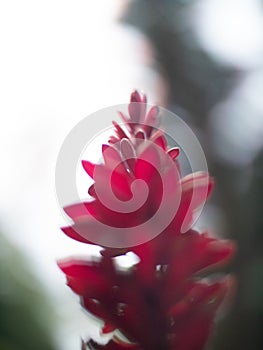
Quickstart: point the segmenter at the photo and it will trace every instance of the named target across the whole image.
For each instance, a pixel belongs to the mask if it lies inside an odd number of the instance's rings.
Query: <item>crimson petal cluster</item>
[[[212,329],[216,312],[232,284],[232,279],[227,277],[216,280],[202,277],[206,271],[210,272],[225,264],[233,255],[234,245],[231,241],[219,240],[206,233],[199,233],[191,228],[195,212],[207,199],[213,186],[213,181],[208,174],[200,172],[181,177],[178,161],[179,148],[168,148],[164,132],[159,129],[159,109],[154,106],[147,112],[146,96],[134,91],[128,108],[129,118],[121,112],[122,126],[113,121],[115,132],[109,139],[109,144],[101,146],[105,163],[94,164],[86,160],[82,162],[84,169],[95,182],[89,189],[89,194],[94,198],[90,201],[74,204],[63,209],[74,222],[72,226],[61,228],[66,235],[78,241],[89,244],[102,241],[101,259],[97,262],[85,260],[67,259],[59,262],[59,266],[66,276],[68,285],[81,299],[82,305],[88,312],[105,322],[101,334],[114,332],[112,338],[106,345],[98,344],[92,340],[82,344],[82,348],[113,350],[128,348],[148,350],[200,350],[204,348]],[[158,235],[151,237],[151,232],[144,232],[141,225],[152,217],[162,204],[165,213],[172,205],[175,198],[180,199],[173,216]],[[115,202],[131,203],[131,207],[138,204],[142,198],[138,195],[138,202],[130,201],[135,198],[132,186],[135,180],[143,180],[148,186],[147,200],[139,207],[128,212],[120,212]],[[107,241],[107,230],[101,230],[100,222],[111,228],[111,234],[115,235],[114,228],[132,228],[130,236],[118,237],[122,245],[114,247],[102,243]],[[125,254],[131,251],[139,257],[139,262],[124,271],[118,268],[114,257]],[[108,206],[104,202],[100,194],[109,193],[109,183],[114,197],[108,195]],[[187,225],[188,230],[182,234],[182,224]],[[166,188],[165,202],[164,200],[164,183]],[[136,193],[140,193],[139,186]],[[116,231],[117,236],[120,230]]]

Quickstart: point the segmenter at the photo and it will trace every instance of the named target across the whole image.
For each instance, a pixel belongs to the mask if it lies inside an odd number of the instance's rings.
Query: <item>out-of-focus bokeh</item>
[[[0,195],[1,250],[0,319],[0,344],[4,350],[30,349],[27,336],[39,334],[39,348],[71,350],[80,348],[80,337],[89,334],[99,338],[97,326],[91,323],[80,309],[77,299],[64,285],[64,278],[56,266],[56,259],[73,254],[95,254],[96,252],[64,236],[59,229],[65,222],[56,201],[54,179],[56,158],[62,143],[68,132],[83,118],[92,112],[111,105],[128,102],[130,91],[137,87],[147,93],[150,102],[160,104],[175,112],[193,128],[205,151],[210,171],[216,180],[216,190],[198,223],[200,229],[208,227],[218,235],[237,240],[238,254],[230,269],[237,277],[237,293],[230,311],[216,330],[210,349],[248,349],[259,350],[263,348],[263,226],[262,216],[263,194],[263,17],[262,1],[257,0],[138,0],[76,1],[48,0],[44,2],[29,0],[12,0],[0,3],[0,94],[1,98],[0,109],[1,120],[0,137],[1,170]],[[18,251],[24,256],[25,266],[17,259]],[[18,326],[16,322],[16,311],[22,319]],[[14,319],[13,330],[5,325]]]

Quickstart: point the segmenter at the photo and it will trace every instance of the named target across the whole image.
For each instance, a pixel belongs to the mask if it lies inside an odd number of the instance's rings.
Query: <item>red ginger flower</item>
[[[105,322],[102,332],[107,333],[117,329],[132,343],[121,340],[116,336],[104,347],[109,350],[130,347],[147,350],[161,349],[196,350],[203,349],[208,339],[216,312],[230,286],[230,278],[214,282],[200,278],[199,272],[223,264],[232,256],[234,248],[232,242],[218,240],[205,233],[201,234],[191,229],[194,211],[205,202],[211,190],[213,182],[208,174],[196,173],[180,178],[179,169],[176,158],[179,153],[177,148],[168,149],[165,137],[162,131],[158,130],[158,110],[155,106],[146,114],[146,98],[134,91],[129,108],[130,119],[121,114],[126,129],[114,122],[115,135],[110,138],[109,145],[103,145],[104,164],[95,165],[87,161],[83,161],[84,170],[95,180],[88,192],[94,197],[94,201],[76,204],[63,209],[74,221],[74,225],[62,229],[68,236],[81,242],[94,244],[93,240],[101,242],[104,248],[101,261],[96,263],[74,260],[60,262],[59,266],[66,275],[69,287],[81,297],[83,307],[91,313]],[[118,270],[114,264],[113,256],[122,254],[131,250],[139,256],[140,262],[125,272]],[[148,186],[147,199],[142,203],[142,187],[138,180],[144,180]],[[145,227],[141,225],[157,213],[161,205],[162,210],[156,221]],[[111,238],[117,237],[115,248],[102,242],[109,242],[107,235]],[[89,348],[99,349],[103,346],[90,341]],[[166,213],[174,209],[174,201],[178,201],[175,210],[169,217]],[[130,210],[122,211],[122,202]],[[158,235],[151,236],[151,230],[157,230]],[[182,234],[182,226],[189,228]],[[129,228],[129,235],[121,236]],[[113,197],[109,193],[109,185],[112,190]],[[101,222],[107,226],[101,226]]]

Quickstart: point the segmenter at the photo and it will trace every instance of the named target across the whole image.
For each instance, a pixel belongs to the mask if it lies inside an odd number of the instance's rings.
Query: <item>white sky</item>
[[[195,15],[196,29],[196,33],[199,38],[206,49],[215,55],[216,59],[227,64],[238,66],[242,68],[250,68],[262,62],[263,44],[263,25],[262,4],[261,0],[201,0],[197,2]]]
[[[13,242],[20,247],[31,261],[33,267],[52,295],[51,299],[63,320],[59,331],[60,345],[63,350],[79,349],[79,335],[85,333],[84,329],[91,326],[80,311],[78,303],[64,283],[64,278],[56,266],[56,259],[70,254],[87,253],[87,247],[71,240],[61,233],[59,227],[66,225],[56,202],[54,183],[54,173],[57,154],[66,135],[79,121],[90,113],[107,106],[127,102],[131,91],[136,88],[147,91],[150,99],[162,102],[163,83],[151,67],[152,62],[150,46],[140,34],[134,30],[113,23],[116,12],[117,1],[48,0],[44,1],[27,0],[23,1],[11,0],[0,3],[0,46],[1,50],[0,79],[0,114],[1,118],[0,139],[1,178],[0,185],[0,218],[1,226]]]

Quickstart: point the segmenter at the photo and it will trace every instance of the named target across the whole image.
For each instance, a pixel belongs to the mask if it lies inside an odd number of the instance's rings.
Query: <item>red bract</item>
[[[201,172],[181,177],[177,160],[179,152],[178,148],[168,149],[164,132],[158,129],[158,108],[153,107],[147,112],[146,97],[134,91],[129,106],[129,118],[121,114],[125,126],[114,123],[115,135],[110,138],[109,145],[103,145],[102,149],[104,160],[104,164],[93,164],[88,161],[83,161],[84,170],[95,180],[89,191],[94,200],[69,206],[63,209],[74,221],[74,225],[61,229],[70,237],[83,243],[96,244],[98,241],[103,248],[101,261],[95,263],[81,260],[67,260],[59,262],[60,267],[66,276],[69,287],[81,297],[83,307],[93,315],[103,320],[105,324],[102,333],[109,333],[117,329],[126,337],[127,341],[122,340],[115,334],[107,345],[99,345],[92,341],[86,345],[92,349],[122,349],[127,348],[150,350],[158,349],[193,350],[203,349],[208,339],[216,312],[231,284],[230,277],[216,281],[201,278],[200,272],[210,271],[226,263],[233,254],[234,247],[233,243],[216,239],[205,233],[201,234],[190,228],[193,222],[195,210],[204,204],[211,190],[213,182],[209,175]],[[133,251],[140,259],[139,263],[124,271],[119,270],[114,262],[114,256],[124,254],[128,251]]]

